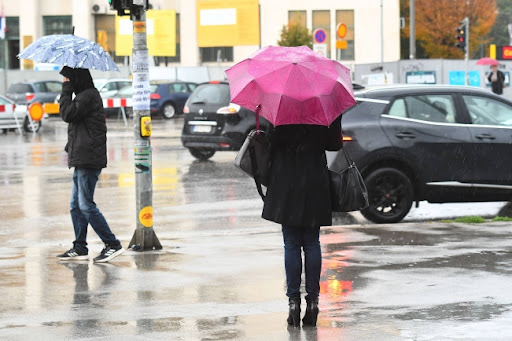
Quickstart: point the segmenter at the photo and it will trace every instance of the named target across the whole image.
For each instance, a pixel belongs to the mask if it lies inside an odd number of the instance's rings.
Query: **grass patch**
[[[485,221],[485,219],[479,216],[467,216],[465,217],[456,218],[455,221],[455,222],[464,223],[475,224],[480,223],[484,223]]]
[[[509,222],[512,221],[512,218],[511,217],[507,217],[497,216],[493,218],[492,221],[505,221]]]

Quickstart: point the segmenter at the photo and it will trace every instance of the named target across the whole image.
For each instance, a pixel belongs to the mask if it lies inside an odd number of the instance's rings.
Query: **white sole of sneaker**
[[[124,248],[121,248],[109,256],[103,259],[97,260],[95,258],[94,262],[97,263],[103,263],[107,262],[120,255],[126,251]]]
[[[87,255],[81,255],[83,256],[66,257],[56,257],[61,261],[78,261],[89,260],[89,256]]]

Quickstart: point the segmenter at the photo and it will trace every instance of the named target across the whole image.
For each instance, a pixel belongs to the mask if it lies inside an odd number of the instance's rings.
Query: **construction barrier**
[[[103,99],[103,108],[119,108],[123,116],[126,125],[127,123],[127,118],[126,112],[124,108],[128,107],[132,107],[132,98],[109,98],[107,99]],[[51,115],[58,115],[60,111],[59,110],[59,103],[44,103],[43,106],[44,113]]]

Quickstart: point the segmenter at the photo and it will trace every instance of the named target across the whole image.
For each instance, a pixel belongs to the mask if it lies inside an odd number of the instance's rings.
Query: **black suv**
[[[42,103],[40,104],[49,103],[53,103],[58,95],[60,95],[62,88],[62,82],[51,80],[45,81],[22,82],[11,84],[6,95],[17,104],[21,104]]]
[[[212,157],[216,151],[236,151],[240,149],[248,133],[257,126],[254,112],[238,105],[230,103],[230,91],[228,82],[222,81],[212,81],[199,84],[192,93],[185,104],[184,111],[184,125],[181,138],[184,147],[188,148],[191,154],[197,159],[206,160]],[[260,116],[260,128],[265,130],[269,123],[266,119]]]
[[[496,95],[487,90],[472,87],[432,86],[395,86],[356,93],[357,105],[342,115],[342,129],[345,141],[344,148],[353,159],[364,177],[368,189],[370,206],[361,212],[367,219],[377,223],[389,223],[398,222],[406,216],[414,202],[425,200],[432,203],[461,202],[512,201],[512,103],[501,96]],[[334,157],[334,163],[342,163],[344,159],[343,153],[328,154],[328,158]]]

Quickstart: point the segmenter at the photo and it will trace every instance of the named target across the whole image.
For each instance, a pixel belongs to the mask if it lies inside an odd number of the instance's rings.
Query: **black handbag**
[[[332,169],[334,165],[333,164],[329,170],[330,184],[331,206],[333,212],[348,212],[361,210],[369,206],[368,193],[363,179],[360,173],[352,159],[348,155],[344,149],[342,149],[345,157],[346,164],[342,165],[336,165],[338,169],[342,169],[340,172]]]
[[[244,142],[235,159],[235,165],[247,174],[254,178],[258,192],[264,201],[265,196],[263,193],[261,185],[266,186],[268,185],[270,158],[269,144],[266,138],[264,131],[255,129],[249,133]]]

